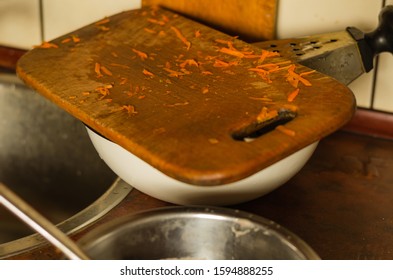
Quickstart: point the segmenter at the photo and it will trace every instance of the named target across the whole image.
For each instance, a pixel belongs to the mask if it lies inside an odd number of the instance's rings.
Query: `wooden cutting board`
[[[115,15],[39,46],[26,54],[19,60],[17,72],[24,82],[93,129],[173,178],[196,185],[216,185],[237,181],[258,171],[335,131],[347,122],[354,112],[355,102],[352,92],[346,87],[333,79],[296,64],[274,53],[267,52],[166,10],[145,8]],[[251,141],[242,141],[243,137],[264,126],[269,131]],[[284,122],[292,118],[292,120],[275,128],[268,125],[278,119]],[[291,93],[298,90],[297,95]]]
[[[223,0],[225,1],[218,0],[214,1],[208,0],[142,0],[142,5],[158,5],[185,16],[196,20],[204,24],[226,33],[238,36],[242,39],[248,42],[259,42],[274,39],[276,19],[278,4],[278,0]]]

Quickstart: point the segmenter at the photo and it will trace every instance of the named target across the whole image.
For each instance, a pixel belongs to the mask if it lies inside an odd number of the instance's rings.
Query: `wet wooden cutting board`
[[[18,64],[17,72],[24,82],[93,129],[173,178],[196,185],[216,185],[237,181],[258,171],[335,131],[351,118],[355,105],[354,97],[349,89],[331,78],[289,61],[284,57],[262,50],[166,10],[145,8],[141,10],[127,11],[102,20],[35,48],[22,57]],[[253,136],[254,141],[242,141]],[[254,132],[262,128],[265,132]],[[263,134],[255,138],[253,134]]]

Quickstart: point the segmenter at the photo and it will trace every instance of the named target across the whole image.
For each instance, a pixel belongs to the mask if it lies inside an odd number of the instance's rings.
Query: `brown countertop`
[[[359,259],[393,259],[393,141],[389,140],[340,131],[321,141],[315,153],[303,169],[287,183],[270,194],[253,201],[231,207],[254,213],[270,219],[280,224],[295,233],[305,241],[324,259],[354,260]],[[87,231],[114,218],[138,211],[152,208],[165,206],[170,204],[149,197],[134,189],[123,202],[95,224],[72,238],[77,240]],[[47,246],[14,257],[14,259],[55,259],[60,257],[59,253],[51,247]]]

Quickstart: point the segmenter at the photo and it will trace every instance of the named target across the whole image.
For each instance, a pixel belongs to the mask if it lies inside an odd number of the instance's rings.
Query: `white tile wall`
[[[44,22],[44,40],[50,40],[70,32],[93,22],[122,11],[139,8],[141,5],[141,0],[116,0],[112,1],[104,0],[43,0]]]
[[[25,49],[29,49],[34,45],[41,43],[40,23],[39,0],[0,0],[0,44],[12,47]]]
[[[317,0],[278,0],[277,36],[280,38],[289,38],[329,32],[342,31],[348,26],[355,26],[366,32],[373,30],[378,25],[378,16],[384,0]],[[368,108],[372,107],[372,92],[374,76],[374,70],[371,73],[365,74],[359,78],[349,86],[355,94],[358,106]],[[393,112],[393,107],[390,108]]]

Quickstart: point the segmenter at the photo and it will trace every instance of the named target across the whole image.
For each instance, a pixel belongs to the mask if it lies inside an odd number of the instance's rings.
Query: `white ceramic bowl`
[[[214,205],[219,206],[236,204],[252,200],[264,195],[279,187],[295,175],[305,164],[311,156],[317,146],[318,142],[315,142],[268,167],[244,179],[228,184],[213,186],[199,186],[185,183],[167,176],[155,168],[118,145],[87,128],[88,134],[95,148],[100,156],[113,171],[123,180],[140,191],[158,199],[180,205]]]

